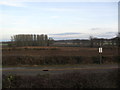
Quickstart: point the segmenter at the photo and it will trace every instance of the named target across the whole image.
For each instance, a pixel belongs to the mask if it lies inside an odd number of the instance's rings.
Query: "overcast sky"
[[[117,34],[118,30],[118,0],[90,0],[91,1],[92,2],[88,2],[89,0],[81,0],[69,0],[69,3],[68,0],[19,0],[0,0],[0,35],[2,35],[2,37],[0,37],[0,40],[10,40],[10,36],[18,34],[47,34],[55,39],[69,39],[74,38],[72,39],[79,38],[87,38],[91,35],[97,37],[101,37],[108,38],[113,37]]]

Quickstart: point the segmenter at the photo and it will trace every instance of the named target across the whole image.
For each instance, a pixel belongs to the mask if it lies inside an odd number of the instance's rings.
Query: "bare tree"
[[[93,36],[91,36],[89,37],[90,43],[90,47],[93,47]]]

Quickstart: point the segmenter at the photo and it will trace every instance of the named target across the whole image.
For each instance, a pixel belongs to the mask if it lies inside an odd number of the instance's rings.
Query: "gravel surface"
[[[25,75],[31,75],[46,74],[60,74],[72,72],[76,72],[89,73],[94,73],[92,72],[97,73],[104,73],[112,71],[116,69],[118,69],[118,65],[116,64],[112,64],[110,65],[83,65],[71,66],[73,65],[69,66],[59,66],[61,67],[57,66],[53,67],[54,66],[42,67],[43,66],[39,67],[41,66],[31,67],[10,67],[2,68],[2,74],[10,74]]]

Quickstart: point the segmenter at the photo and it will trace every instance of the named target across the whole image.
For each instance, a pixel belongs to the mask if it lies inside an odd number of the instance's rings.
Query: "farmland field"
[[[9,55],[14,56],[12,55],[16,56],[19,55],[24,56],[24,55],[39,56],[95,56],[99,55],[98,50],[98,48],[89,48],[73,47],[16,47],[14,48],[7,48],[3,49],[3,56],[7,56],[5,55],[11,56]],[[117,47],[113,47],[115,48],[103,48],[103,56],[117,56],[118,54]]]
[[[93,48],[73,47],[17,47],[7,48],[7,47],[2,49],[2,60],[3,68],[2,68],[4,88],[8,87],[21,88],[49,88],[55,88],[53,87],[60,88],[69,88],[67,87],[76,88],[102,88],[114,88],[118,87],[118,79],[117,81],[118,69],[118,50],[116,47],[108,48],[103,48],[102,58],[102,62],[100,65],[99,61],[99,57],[98,48]],[[11,83],[6,79],[11,75],[12,79]],[[25,84],[21,83],[24,82]],[[28,85],[31,84],[32,82],[32,85]],[[89,83],[87,84],[84,83]]]
[[[92,63],[99,63],[99,55],[98,48],[90,48],[74,47],[15,47],[13,48],[3,48],[2,53],[2,59],[3,66],[12,65],[40,65],[59,64],[80,64],[85,63],[83,64]],[[118,49],[115,47],[111,48],[103,48],[102,59],[103,57],[102,62],[105,63],[117,63],[118,55]]]

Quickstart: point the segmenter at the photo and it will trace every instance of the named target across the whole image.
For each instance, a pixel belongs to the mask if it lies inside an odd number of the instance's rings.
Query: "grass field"
[[[112,48],[103,48],[102,58],[103,60],[102,64],[99,64],[99,57],[98,48],[92,48],[72,47],[17,47],[11,48],[2,48],[2,54],[3,74],[3,80],[2,78],[3,84],[3,88],[117,88],[119,87],[118,82],[119,82],[118,77],[118,67],[117,62],[119,57],[118,56],[118,50],[116,47]],[[47,70],[48,71],[43,71],[43,70]]]
[[[3,47],[3,56],[10,55],[12,56],[15,55],[13,56],[18,55],[22,55],[20,56],[24,55],[37,56],[97,56],[99,55],[98,50],[98,48],[89,48],[73,47],[17,47],[13,48],[6,48],[4,49]],[[106,56],[116,56],[118,55],[118,51],[116,50],[119,50],[115,47],[113,48],[103,48],[103,54],[101,55]]]
[[[8,66],[21,65],[49,65],[66,64],[89,64],[99,63],[99,55],[98,48],[90,48],[74,47],[16,47],[12,48],[3,48],[2,51],[2,60],[3,66],[10,65]],[[112,48],[103,48],[102,59],[103,61],[101,62],[106,63],[117,63],[117,58],[119,58],[118,55],[118,51],[116,47]]]

